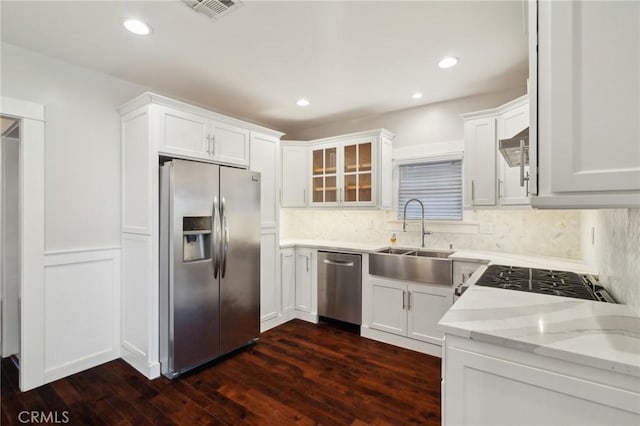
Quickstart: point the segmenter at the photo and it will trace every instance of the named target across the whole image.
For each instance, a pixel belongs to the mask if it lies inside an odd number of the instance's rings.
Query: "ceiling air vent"
[[[191,9],[199,13],[204,15],[213,20],[216,20],[226,15],[232,11],[238,8],[242,5],[242,1],[226,0],[180,0]]]

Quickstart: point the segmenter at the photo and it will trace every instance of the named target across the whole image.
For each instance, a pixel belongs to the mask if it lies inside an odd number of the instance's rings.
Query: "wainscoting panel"
[[[45,382],[50,382],[120,357],[120,248],[45,253],[45,335],[44,339],[45,357]]]

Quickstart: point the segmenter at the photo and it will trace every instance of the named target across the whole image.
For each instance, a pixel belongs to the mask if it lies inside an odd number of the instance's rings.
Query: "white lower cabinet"
[[[411,338],[439,345],[441,345],[444,334],[437,329],[437,324],[440,319],[448,310],[452,305],[453,300],[451,288],[447,286],[410,285],[407,286],[407,336]]]
[[[260,259],[261,270],[260,273],[260,318],[262,326],[268,321],[275,319],[279,316],[282,311],[282,305],[280,300],[281,294],[281,287],[278,278],[277,270],[278,260],[278,247],[277,234],[273,232],[261,234]]]
[[[371,279],[372,301],[372,317],[370,325],[371,328],[390,333],[406,336],[407,328],[407,316],[405,302],[407,284],[402,282],[395,282],[388,279]]]
[[[361,332],[363,336],[439,356],[439,348],[441,344],[443,335],[437,328],[437,323],[452,305],[453,301],[453,290],[451,286],[416,283],[373,276],[369,276],[366,286],[364,301],[370,306],[363,306],[364,322]],[[423,345],[418,342],[425,342],[431,345]],[[394,337],[401,336],[406,339]]]
[[[486,265],[489,261],[463,261],[453,260],[453,285],[454,287],[467,281],[476,270],[482,265]]]
[[[270,282],[262,284],[263,291],[261,304],[262,308],[262,318],[261,331],[265,331],[295,318],[317,323],[317,309],[316,250],[307,248],[291,248],[280,249],[280,279],[273,287]]]
[[[295,310],[311,314],[314,312],[313,305],[313,276],[314,250],[311,249],[297,248],[295,254]]]
[[[295,287],[296,283],[295,252],[293,248],[281,249],[281,277],[282,289],[283,311],[286,316],[292,314],[295,309]]]
[[[498,346],[447,335],[445,341],[443,365],[442,400],[442,425],[640,425],[640,400],[638,379],[628,376]]]

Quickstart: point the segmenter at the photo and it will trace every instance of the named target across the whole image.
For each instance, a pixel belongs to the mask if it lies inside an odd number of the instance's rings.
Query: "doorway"
[[[0,347],[2,358],[12,357],[19,366],[20,352],[20,288],[21,284],[20,233],[20,130],[20,119],[0,115],[1,144],[0,157],[0,257],[1,264],[0,275]]]
[[[1,337],[0,351],[4,342],[11,342],[14,346],[9,345],[7,352],[15,352],[15,345],[17,340],[19,360],[19,387],[23,392],[41,385],[45,382],[44,370],[45,362],[44,344],[45,340],[44,299],[44,236],[45,232],[44,221],[45,121],[44,105],[18,99],[0,96],[0,118],[7,126],[0,128],[0,135],[8,137],[2,139],[2,147],[9,139],[17,139],[18,155],[8,153],[7,158],[13,155],[12,161],[3,162],[0,158],[0,168],[3,164],[9,164],[8,169],[12,167],[18,173],[17,203],[3,203],[12,208],[18,219],[18,225],[5,226],[4,221],[0,227],[0,242],[13,231],[18,237],[18,243],[3,247],[0,243],[0,259],[3,253],[13,254],[18,263],[18,279],[17,294],[13,295],[14,303],[6,303],[8,295],[0,294],[3,309],[0,315],[4,325],[4,316],[12,310],[13,318],[20,321],[6,322],[12,332],[19,331],[18,335],[12,339],[6,335],[0,326]],[[4,169],[0,171],[0,189],[8,180],[3,177]],[[16,204],[19,208],[16,215],[15,210]],[[12,145],[10,140],[6,146]],[[0,155],[4,152],[0,148]]]

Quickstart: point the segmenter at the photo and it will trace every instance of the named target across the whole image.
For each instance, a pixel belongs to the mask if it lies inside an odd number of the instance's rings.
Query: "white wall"
[[[84,68],[11,45],[3,43],[1,53],[2,96],[43,105],[45,112],[44,135],[44,191],[45,241],[43,245],[44,269],[41,274],[42,282],[30,282],[22,288],[23,295],[27,289],[41,288],[37,298],[24,298],[22,306],[23,342],[29,342],[29,350],[22,348],[23,366],[21,377],[29,376],[27,388],[37,386],[114,359],[120,356],[120,121],[116,107],[145,91],[145,88]],[[28,368],[24,357],[28,352],[33,359]],[[43,321],[28,322],[34,315]],[[34,140],[25,140],[23,149]]]
[[[2,96],[40,103],[45,106],[46,181],[45,186],[46,198],[45,203],[46,251],[53,251],[120,246],[120,142],[119,115],[114,109],[147,89],[119,79],[8,44],[2,43],[1,60]]]
[[[601,283],[618,301],[633,306],[640,314],[640,209],[617,209],[592,211],[584,214],[583,247],[587,247],[584,260],[589,261],[597,267]],[[591,242],[591,227],[595,227],[595,237],[593,246]]]
[[[348,121],[332,123],[327,125],[291,132],[282,139],[295,140],[309,140],[365,130],[380,128],[385,128],[396,134],[394,141],[394,149],[417,145],[458,141],[464,139],[463,128],[463,121],[459,114],[497,107],[526,93],[526,85],[521,87],[493,93],[478,95],[431,104],[375,116],[366,117]]]

